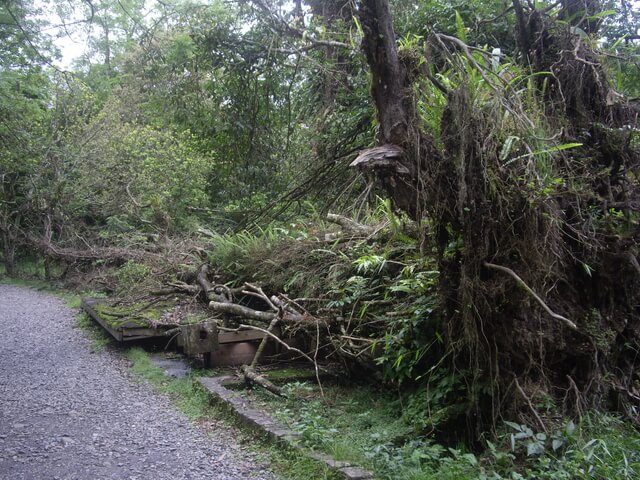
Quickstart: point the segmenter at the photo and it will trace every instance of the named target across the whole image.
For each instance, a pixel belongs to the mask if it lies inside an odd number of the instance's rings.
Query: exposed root
[[[506,273],[513,277],[518,283],[521,286],[536,300],[551,317],[564,322],[570,329],[577,330],[576,324],[567,318],[552,311],[544,301],[510,268],[486,262],[483,263],[485,267],[501,271]]]

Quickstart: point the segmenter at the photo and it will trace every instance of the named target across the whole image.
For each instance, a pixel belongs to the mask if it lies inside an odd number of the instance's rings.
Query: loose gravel
[[[235,442],[230,431],[221,426],[210,437],[175,410],[168,399],[154,393],[148,385],[135,382],[127,373],[125,363],[119,355],[106,351],[94,353],[85,333],[75,327],[75,314],[58,299],[34,290],[0,285],[0,480],[92,480],[107,479],[130,480],[271,479],[271,475],[258,459]]]

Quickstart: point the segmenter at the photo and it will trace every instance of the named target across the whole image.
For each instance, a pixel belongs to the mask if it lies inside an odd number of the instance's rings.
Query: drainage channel
[[[153,364],[162,369],[165,375],[171,377],[180,379],[182,378],[186,378],[191,371],[191,364],[183,357],[169,357],[164,354],[152,354],[150,357]]]

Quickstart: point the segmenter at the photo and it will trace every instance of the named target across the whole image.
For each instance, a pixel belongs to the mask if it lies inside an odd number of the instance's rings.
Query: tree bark
[[[264,388],[270,392],[278,396],[284,396],[282,389],[277,386],[271,382],[263,376],[257,373],[252,366],[243,365],[240,369],[244,376],[246,381],[251,384],[255,384],[260,386]]]
[[[3,242],[3,252],[4,266],[6,275],[10,277],[14,277],[16,273],[16,265],[15,254],[16,248],[15,241],[10,237],[12,237],[8,232],[4,232],[2,236]]]
[[[425,193],[422,180],[429,163],[439,158],[439,154],[429,136],[419,131],[411,82],[412,67],[410,62],[404,62],[398,52],[388,0],[361,0],[358,4],[358,13],[364,34],[362,47],[371,71],[371,93],[376,105],[379,124],[378,140],[380,153],[372,149],[362,152],[352,165],[366,172],[375,174],[397,208],[405,211],[414,219],[422,218],[425,204]],[[394,150],[394,157],[385,156],[389,150]]]
[[[388,0],[361,0],[358,12],[364,35],[362,47],[371,70],[372,78],[372,95],[377,107],[380,129],[378,141],[383,144],[389,143],[403,147],[407,142],[407,136],[409,124],[409,110],[412,102],[408,100],[405,90],[408,84],[406,71],[399,60],[392,20],[389,9]]]

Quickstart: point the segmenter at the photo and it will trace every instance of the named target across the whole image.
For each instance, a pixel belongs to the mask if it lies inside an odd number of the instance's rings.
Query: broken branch
[[[285,396],[281,388],[277,386],[271,382],[263,376],[257,373],[253,367],[247,365],[243,365],[240,369],[245,378],[248,383],[256,384],[264,388],[268,391],[278,396]]]

